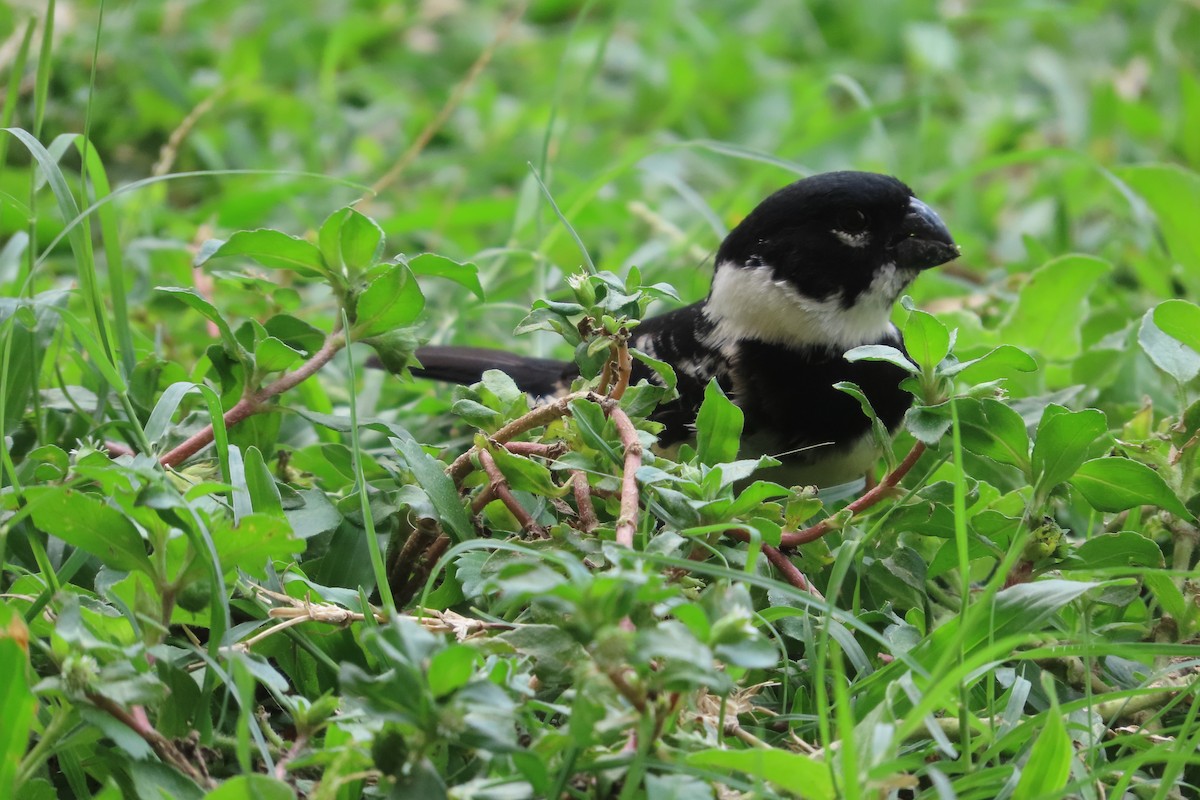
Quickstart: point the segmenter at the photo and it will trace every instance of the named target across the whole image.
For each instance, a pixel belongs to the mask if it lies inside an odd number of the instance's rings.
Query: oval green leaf
[[[710,465],[733,461],[737,457],[744,420],[743,412],[724,393],[714,379],[706,386],[704,399],[697,416],[696,426],[697,432],[697,453],[703,463]]]
[[[1032,463],[1035,482],[1046,489],[1068,480],[1085,461],[1091,444],[1107,430],[1106,418],[1101,411],[1092,408],[1074,412],[1050,405],[1044,413],[1038,431],[1032,454]]]
[[[918,310],[913,310],[904,328],[904,342],[909,355],[924,372],[931,372],[949,353],[950,343],[950,335],[944,324],[931,314]]]
[[[198,266],[214,258],[235,257],[248,258],[269,269],[286,269],[310,277],[325,277],[330,274],[319,248],[306,240],[271,229],[259,229],[234,233],[229,239],[214,246],[207,242],[196,260]]]
[[[412,322],[420,313],[424,306],[424,298],[414,276],[406,265],[396,264],[379,275],[358,298],[355,311],[354,338],[359,339],[383,334]]]
[[[1001,330],[1004,339],[1009,343],[1033,348],[1052,360],[1067,359],[1079,354],[1081,347],[1081,331],[1086,309],[1086,301],[1095,283],[1113,268],[1108,262],[1090,256],[1068,255],[1051,261],[1034,271],[1021,290],[1016,304]]]
[[[1070,481],[1093,507],[1100,511],[1117,512],[1141,505],[1154,505],[1186,519],[1193,518],[1184,505],[1159,474],[1144,464],[1127,458],[1115,457],[1104,457],[1088,461],[1080,466]]]
[[[1187,301],[1175,299],[1162,303],[1154,309],[1154,323],[1166,334],[1200,354],[1200,307]]]

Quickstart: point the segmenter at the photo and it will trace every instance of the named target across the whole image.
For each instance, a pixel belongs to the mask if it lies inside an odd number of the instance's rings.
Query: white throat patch
[[[726,263],[717,266],[711,291],[703,313],[716,324],[708,343],[720,348],[742,339],[754,339],[771,343],[794,346],[823,346],[844,351],[859,345],[878,341],[893,329],[890,320],[891,309],[899,293],[912,281],[912,273],[900,270],[893,264],[884,265],[850,308],[843,308],[840,294],[823,300],[807,297],[786,281],[775,278],[770,266],[744,267]]]

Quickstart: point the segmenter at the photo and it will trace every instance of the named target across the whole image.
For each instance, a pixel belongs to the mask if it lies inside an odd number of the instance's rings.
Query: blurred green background
[[[44,137],[88,128],[115,185],[150,176],[172,134],[181,135],[168,171],[265,170],[278,173],[177,178],[124,196],[124,224],[145,264],[178,271],[186,262],[169,256],[173,243],[192,243],[202,225],[213,233],[272,224],[299,234],[363,191],[307,172],[368,186],[383,177],[452,96],[482,51],[495,52],[419,155],[366,206],[387,229],[391,249],[411,253],[428,249],[480,263],[492,304],[486,308],[443,286],[433,291],[430,336],[466,341],[506,340],[527,303],[577,267],[581,258],[531,181],[531,163],[600,266],[615,270],[637,263],[653,279],[669,280],[689,300],[704,294],[710,255],[725,231],[770,191],[804,173],[850,167],[894,173],[940,210],[964,248],[961,267],[921,281],[918,297],[959,293],[963,285],[1034,267],[1048,256],[1079,249],[1113,259],[1119,272],[1161,293],[1172,289],[1146,219],[1105,174],[1105,169],[1153,159],[1200,167],[1200,82],[1197,77],[1200,8],[1188,2],[670,2],[534,2],[497,45],[493,43],[515,4],[491,2],[109,2],[100,25],[98,3],[59,2]],[[41,4],[7,4],[0,15],[9,60],[27,19]],[[16,197],[28,196],[21,170],[7,170],[2,189]],[[14,123],[28,128],[33,84],[28,78]],[[4,235],[23,223],[6,204]]]

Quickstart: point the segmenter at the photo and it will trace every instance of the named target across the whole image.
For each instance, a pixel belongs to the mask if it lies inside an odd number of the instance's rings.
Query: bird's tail
[[[565,361],[524,356],[497,349],[456,346],[424,346],[416,349],[415,356],[422,366],[410,368],[413,375],[440,381],[462,384],[471,384],[481,380],[483,372],[489,369],[497,369],[509,375],[520,389],[536,396],[550,396],[569,388],[571,381],[579,373],[575,364]]]

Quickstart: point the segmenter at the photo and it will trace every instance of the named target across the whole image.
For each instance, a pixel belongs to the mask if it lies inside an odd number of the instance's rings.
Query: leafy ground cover
[[[713,797],[1170,798],[1198,796],[1197,451],[1200,447],[1200,64],[1200,11],[1188,2],[824,3],[426,2],[237,3],[30,3],[0,8],[5,89],[0,147],[0,564],[0,795],[24,798]],[[920,279],[895,317],[906,338],[915,404],[870,493],[840,498],[759,480],[736,454],[741,412],[714,390],[700,412],[697,443],[668,458],[653,453],[649,413],[667,389],[628,385],[624,334],[643,315],[703,296],[715,244],[758,199],[799,175],[848,166],[900,175],[949,222],[965,257]],[[416,341],[506,346],[532,354],[576,355],[587,376],[570,396],[535,410],[500,372],[456,391],[363,368],[373,356],[398,369]]]

